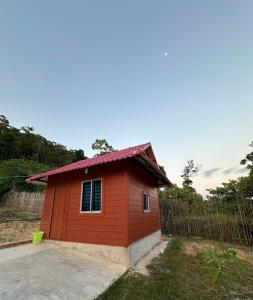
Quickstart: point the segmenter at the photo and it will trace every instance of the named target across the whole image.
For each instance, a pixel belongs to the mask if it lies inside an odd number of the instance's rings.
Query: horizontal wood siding
[[[144,237],[160,229],[160,216],[157,186],[153,176],[149,174],[147,170],[136,161],[131,160],[128,164],[128,243],[130,244],[135,241]],[[150,197],[150,212],[144,212],[143,199],[143,192],[149,193]]]
[[[66,194],[67,200],[67,205],[65,205],[65,213],[67,216],[63,229],[62,240],[74,242],[80,242],[120,246],[127,246],[127,181],[126,166],[125,162],[116,162],[97,167],[93,167],[89,169],[89,173],[85,174],[83,170],[52,176],[49,181],[42,215],[41,230],[46,231],[46,237],[48,237],[48,233],[50,220],[52,199],[54,192],[54,186],[60,187],[64,190],[69,192]],[[82,181],[93,179],[102,178],[102,213],[80,213],[80,207],[81,191]],[[68,189],[65,188],[68,184]]]

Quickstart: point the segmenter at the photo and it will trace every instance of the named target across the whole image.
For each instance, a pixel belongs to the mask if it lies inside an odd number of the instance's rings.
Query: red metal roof
[[[59,168],[53,170],[38,174],[28,178],[25,182],[39,181],[43,178],[54,175],[67,172],[76,170],[86,168],[93,166],[120,160],[141,155],[145,155],[145,150],[150,148],[153,154],[151,143],[147,143],[140,145],[136,146],[113,152],[109,153],[99,156],[79,161]],[[153,160],[147,157],[145,158],[149,163],[150,166],[166,179],[165,181],[169,181],[165,175],[161,172],[156,162],[154,155],[153,156]]]

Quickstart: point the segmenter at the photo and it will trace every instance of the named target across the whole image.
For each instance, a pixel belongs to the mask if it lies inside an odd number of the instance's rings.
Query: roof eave
[[[168,178],[166,176],[159,168],[158,166],[154,164],[154,162],[149,159],[149,158],[142,154],[139,155],[134,158],[147,168],[157,179],[158,188],[159,187],[164,187],[169,186],[172,184]]]
[[[29,177],[26,181],[25,179],[26,183],[41,185],[45,186],[46,184],[47,186],[48,177],[41,177],[43,178],[33,179],[29,179]]]

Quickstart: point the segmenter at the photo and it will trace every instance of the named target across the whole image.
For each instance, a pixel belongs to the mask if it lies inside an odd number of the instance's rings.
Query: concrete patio
[[[43,243],[37,246],[30,244],[0,250],[0,299],[35,299],[51,299],[55,300],[60,299],[93,299],[107,288],[116,279],[125,272],[126,267],[110,262],[99,260],[81,253],[62,248],[52,243]]]

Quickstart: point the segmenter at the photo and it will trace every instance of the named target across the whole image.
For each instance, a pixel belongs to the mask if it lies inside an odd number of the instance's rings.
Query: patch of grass
[[[212,280],[211,274],[217,270],[215,266],[209,263],[207,259],[201,254],[197,253],[193,255],[187,255],[184,251],[184,243],[188,242],[192,239],[182,238],[177,237],[173,239],[164,253],[160,256],[152,261],[152,263],[149,267],[150,273],[148,277],[130,271],[121,277],[107,290],[96,299],[100,300],[129,299],[129,300],[142,299],[163,300],[161,299],[171,300],[169,299],[177,300],[216,299],[253,299],[253,273],[252,266],[244,262],[246,267],[241,270],[241,276],[236,276],[229,267],[223,269],[223,278],[227,284],[225,289],[223,285],[216,285]]]

